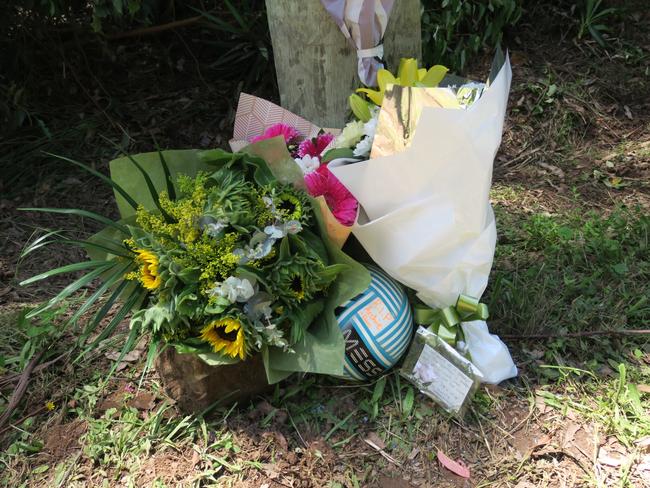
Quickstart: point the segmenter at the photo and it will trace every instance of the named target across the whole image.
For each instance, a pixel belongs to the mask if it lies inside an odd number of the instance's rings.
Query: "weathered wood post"
[[[357,57],[356,52],[319,0],[266,0],[267,13],[274,54],[281,104],[285,108],[323,127],[338,128],[343,127],[348,109],[347,97],[360,84],[357,74]],[[421,57],[420,0],[396,0],[388,24],[383,43],[387,67],[395,69],[401,57]]]

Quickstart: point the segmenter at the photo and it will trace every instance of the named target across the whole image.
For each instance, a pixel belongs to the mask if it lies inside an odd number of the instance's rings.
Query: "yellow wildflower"
[[[137,249],[134,251],[138,254],[136,260],[141,264],[140,273],[140,281],[145,288],[149,290],[155,290],[161,285],[161,278],[158,272],[159,261],[157,256],[152,252],[142,249]]]
[[[211,322],[202,329],[200,338],[209,343],[215,352],[221,352],[226,355],[234,358],[239,357],[242,361],[245,357],[244,333],[242,324],[237,320],[230,318],[225,318]]]
[[[48,411],[52,411],[55,409],[55,405],[54,402],[50,401],[49,401],[45,403],[45,409]]]

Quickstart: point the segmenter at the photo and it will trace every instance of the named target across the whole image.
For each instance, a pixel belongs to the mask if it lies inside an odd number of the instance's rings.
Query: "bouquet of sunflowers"
[[[178,352],[194,354],[211,365],[230,364],[261,353],[270,384],[295,371],[343,374],[344,343],[333,310],[368,286],[369,276],[365,268],[344,254],[328,237],[319,206],[304,190],[302,179],[291,177],[295,163],[286,152],[283,139],[277,138],[251,145],[259,153],[274,153],[267,160],[249,153],[230,153],[220,150],[203,151],[189,150],[141,154],[112,161],[110,178],[74,161],[113,186],[122,219],[116,222],[80,209],[30,209],[72,214],[93,218],[107,225],[107,229],[83,241],[71,240],[54,231],[27,247],[25,254],[52,242],[63,240],[79,244],[89,252],[91,260],[49,271],[22,282],[26,284],[63,272],[91,270],[33,313],[37,314],[99,278],[103,281],[70,319],[73,323],[94,306],[105,300],[80,335],[85,341],[114,305],[120,304],[112,320],[88,347],[107,337],[131,311],[130,333],[122,353],[126,353],[144,333],[151,336],[150,359],[161,345],[174,346]]]

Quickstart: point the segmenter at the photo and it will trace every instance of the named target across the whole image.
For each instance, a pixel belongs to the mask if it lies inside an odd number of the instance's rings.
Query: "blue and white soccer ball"
[[[369,266],[372,282],[367,290],[345,303],[336,310],[337,319],[345,340],[345,353],[344,376],[351,379],[362,380],[377,377],[395,365],[401,358],[409,346],[414,328],[411,308],[403,286],[374,266]]]

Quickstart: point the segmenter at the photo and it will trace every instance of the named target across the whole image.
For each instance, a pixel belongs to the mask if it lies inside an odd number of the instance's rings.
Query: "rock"
[[[172,347],[167,347],[159,355],[156,361],[156,368],[161,378],[163,386],[166,392],[177,404],[180,409],[189,413],[199,413],[220,400],[220,405],[226,405],[247,400],[255,396],[266,392],[271,389],[267,382],[266,375],[261,355],[254,356],[244,361],[230,365],[210,366],[194,355],[188,354],[180,354]]]

